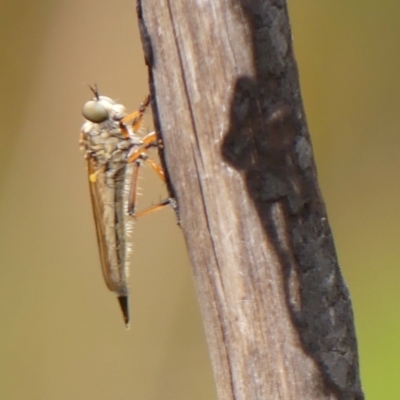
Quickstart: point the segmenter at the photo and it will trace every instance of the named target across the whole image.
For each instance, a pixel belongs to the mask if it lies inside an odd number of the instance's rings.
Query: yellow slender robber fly
[[[95,97],[85,103],[82,110],[82,114],[86,120],[81,128],[80,147],[84,153],[88,166],[89,183],[91,199],[95,222],[103,275],[107,287],[117,295],[127,329],[130,321],[128,299],[129,291],[127,282],[128,268],[128,256],[130,248],[127,238],[132,225],[132,217],[138,217],[161,208],[168,204],[172,204],[173,200],[169,198],[138,213],[135,213],[139,167],[145,161],[165,183],[166,178],[163,169],[146,155],[146,150],[161,145],[156,132],[152,132],[141,138],[137,135],[142,125],[144,113],[150,102],[149,95],[137,110],[128,116],[124,106],[105,96],[100,96],[97,87],[90,87]]]

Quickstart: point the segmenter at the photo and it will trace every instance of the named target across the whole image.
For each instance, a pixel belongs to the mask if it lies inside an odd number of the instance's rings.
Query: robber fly
[[[137,111],[127,116],[124,106],[107,97],[99,95],[96,85],[92,90],[94,97],[83,105],[82,113],[86,120],[81,129],[80,146],[87,160],[90,192],[96,228],[103,275],[107,287],[117,295],[126,326],[129,327],[128,284],[127,285],[129,247],[128,236],[132,222],[132,217],[137,217],[160,208],[170,203],[172,199],[167,199],[146,209],[139,213],[135,213],[135,209],[139,168],[142,162],[146,162],[165,183],[165,175],[163,169],[146,155],[146,150],[152,147],[158,147],[160,143],[154,131],[141,138],[137,134],[142,125],[144,113],[151,100],[147,97]]]

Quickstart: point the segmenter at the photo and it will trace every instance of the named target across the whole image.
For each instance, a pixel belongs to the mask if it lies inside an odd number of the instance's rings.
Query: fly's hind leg
[[[140,161],[139,160],[135,161],[133,168],[132,179],[132,180],[130,188],[128,206],[128,214],[132,216],[133,215],[135,214],[135,209],[137,196],[138,182],[138,178],[140,165]]]
[[[169,204],[175,208],[175,202],[170,198],[164,200],[143,210],[138,213],[135,213],[139,168],[142,161],[146,162],[163,182],[166,182],[165,173],[161,166],[148,157],[145,151],[151,147],[159,147],[159,141],[155,132],[151,132],[143,138],[143,145],[128,157],[128,162],[135,162],[133,173],[129,199],[128,210],[128,214],[136,218],[158,210]]]
[[[171,198],[166,198],[168,199],[163,200],[158,203],[151,206],[137,213],[132,215],[134,218],[138,218],[140,217],[148,214],[161,209],[168,205],[170,205],[174,204]]]
[[[133,169],[132,181],[130,191],[128,207],[128,213],[135,218],[145,215],[158,210],[169,204],[175,209],[175,203],[173,199],[169,198],[164,200],[141,211],[135,214],[136,201],[137,197],[138,179],[140,165],[142,160],[148,163],[149,165],[164,182],[166,181],[164,172],[161,166],[156,163],[152,160],[147,157],[146,154],[142,154],[140,159],[136,159]]]

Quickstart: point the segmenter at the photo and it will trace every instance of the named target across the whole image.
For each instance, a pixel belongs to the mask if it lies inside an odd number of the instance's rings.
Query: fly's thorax
[[[129,153],[131,148],[142,143],[137,137],[127,130],[129,133],[129,137],[125,136],[120,127],[119,122],[108,120],[102,123],[95,123],[88,121],[86,121],[82,128],[81,147],[82,150],[87,156],[94,157],[99,164],[102,165],[106,163],[125,162]]]
[[[80,146],[86,157],[94,157],[98,163],[103,164],[114,159],[123,160],[130,146],[130,138],[123,134],[121,130],[121,121],[126,114],[126,110],[124,106],[105,96],[99,96],[96,90],[96,97],[86,103],[83,108],[82,112],[86,120],[81,129],[81,135]]]

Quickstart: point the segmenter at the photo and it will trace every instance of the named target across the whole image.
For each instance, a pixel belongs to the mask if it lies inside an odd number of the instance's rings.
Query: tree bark
[[[359,376],[357,347],[351,302],[339,268],[324,204],[318,185],[313,155],[300,93],[296,64],[294,60],[286,2],[282,0],[143,0],[138,2],[138,14],[146,61],[149,67],[152,104],[156,127],[163,141],[164,147],[161,155],[169,178],[170,191],[177,201],[180,224],[184,233],[193,269],[218,392],[219,400],[300,399],[363,399]]]

